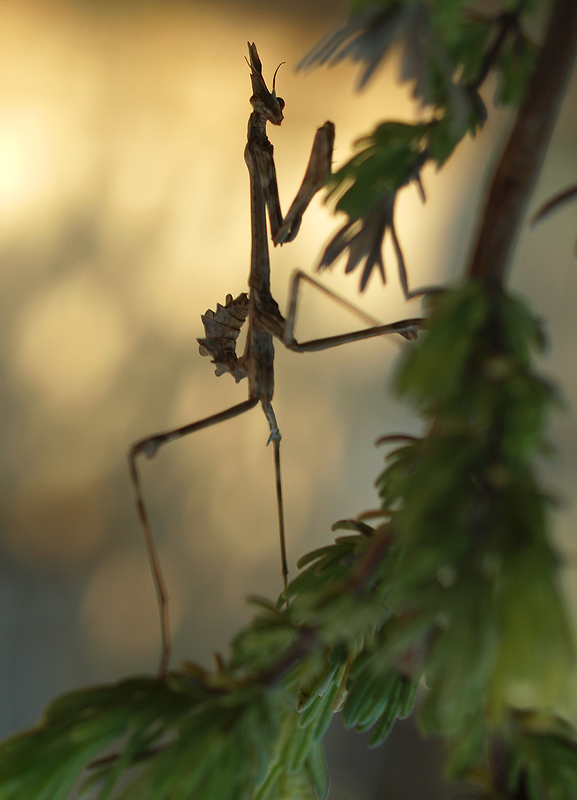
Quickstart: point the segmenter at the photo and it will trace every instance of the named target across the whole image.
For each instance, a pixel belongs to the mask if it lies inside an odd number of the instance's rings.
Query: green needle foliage
[[[551,501],[540,485],[535,463],[547,453],[546,424],[560,402],[553,386],[534,372],[533,359],[545,346],[541,324],[524,303],[511,295],[488,267],[485,275],[427,295],[427,325],[400,365],[395,380],[396,392],[423,417],[423,437],[384,436],[384,443],[398,442],[377,482],[381,507],[332,526],[343,533],[332,543],[302,557],[299,572],[276,602],[254,597],[255,617],[232,641],[229,655],[213,673],[190,663],[160,678],[136,678],[63,696],[50,704],[38,726],[0,745],[0,800],[65,800],[73,789],[94,800],[274,800],[326,797],[329,780],[321,742],[336,712],[348,728],[371,733],[369,746],[381,744],[396,721],[411,714],[419,693],[419,721],[424,732],[446,737],[449,776],[470,781],[472,796],[489,800],[577,800],[577,737],[561,714],[567,711],[575,665],[574,646],[558,581],[559,559],[552,546],[548,517]],[[471,12],[463,0],[399,0],[369,5],[358,0],[351,20],[316,49],[308,60],[324,62],[350,55],[364,63],[364,83],[395,40],[404,46],[404,77],[412,79],[415,95],[432,108],[428,123],[382,122],[334,178],[328,191],[341,194],[337,205],[350,219],[328,248],[335,257],[348,249],[350,271],[364,259],[364,284],[376,264],[382,270],[381,244],[386,229],[391,231],[400,265],[405,268],[393,221],[394,196],[431,159],[442,165],[461,137],[481,125],[485,114],[477,90],[491,69],[498,73],[498,102],[518,103],[527,88],[538,51],[522,34],[523,12],[537,9],[541,2],[503,2],[500,14],[488,19]]]
[[[432,621],[427,650],[426,678],[431,689],[422,708],[429,726],[451,731],[466,725],[467,717],[482,711],[498,724],[512,701],[544,708],[562,702],[574,663],[570,631],[556,582],[558,563],[549,540],[546,519],[548,500],[536,481],[533,460],[544,448],[543,431],[548,409],[557,402],[552,386],[531,371],[531,349],[543,347],[539,325],[522,304],[501,290],[489,291],[472,280],[461,289],[435,297],[428,332],[408,358],[396,379],[399,391],[412,399],[430,425],[427,435],[391,454],[391,464],[378,481],[385,509],[390,509],[397,534],[403,542],[402,559],[398,566],[396,603],[407,621],[397,623],[394,636],[403,642],[405,625],[410,630],[416,619]]]
[[[401,79],[411,82],[413,95],[423,106],[428,121],[415,124],[388,121],[377,125],[374,131],[356,142],[357,154],[334,174],[329,184],[329,197],[336,201],[336,210],[346,213],[348,219],[326,247],[319,265],[321,269],[331,267],[344,252],[348,251],[347,273],[364,264],[359,284],[362,292],[375,268],[386,281],[381,248],[387,229],[391,234],[404,293],[410,295],[404,261],[394,227],[394,205],[398,191],[414,180],[418,183],[424,196],[420,178],[421,169],[430,161],[440,168],[467,133],[474,135],[483,125],[488,113],[479,91],[490,73],[497,76],[496,105],[517,105],[523,97],[539,50],[524,33],[524,15],[539,6],[540,2],[503,2],[498,13],[482,14],[475,9],[483,6],[463,0],[379,0],[358,0],[352,5],[356,13],[340,28],[320,43],[299,65],[303,68],[325,63],[334,64],[348,56],[364,65],[358,87],[363,87],[394,45],[401,48]]]

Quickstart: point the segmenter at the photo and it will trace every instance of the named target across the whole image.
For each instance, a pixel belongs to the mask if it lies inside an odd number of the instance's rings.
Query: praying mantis
[[[267,123],[279,126],[283,120],[284,100],[276,95],[274,74],[272,91],[268,90],[262,74],[262,66],[255,44],[248,43],[252,95],[245,158],[250,177],[251,251],[248,294],[228,295],[224,306],[218,303],[216,312],[209,310],[202,316],[206,337],[198,339],[201,355],[211,355],[217,377],[228,372],[237,382],[248,378],[248,400],[189,424],[140,439],[131,446],[129,453],[129,469],[139,520],[144,536],[158,601],[162,644],[161,648],[160,675],[165,674],[169,663],[170,647],[167,594],[144,500],[138,467],[138,458],[141,454],[151,459],[163,445],[247,412],[260,403],[269,426],[269,443],[273,444],[283,585],[286,587],[288,571],[280,464],[280,432],[271,402],[274,388],[274,337],[288,349],[297,352],[318,351],[354,341],[394,333],[413,340],[423,321],[418,318],[368,328],[344,334],[299,343],[293,336],[300,283],[305,280],[328,291],[302,272],[296,272],[292,280],[287,318],[283,317],[270,291],[270,266],[266,218],[268,210],[271,237],[275,245],[291,242],[297,235],[303,215],[315,194],[324,186],[330,174],[335,131],[333,123],[327,121],[317,130],[307,168],[300,188],[285,218],[281,213],[272,145],[266,134]],[[236,353],[236,340],[246,319],[248,327],[244,352],[240,357]]]

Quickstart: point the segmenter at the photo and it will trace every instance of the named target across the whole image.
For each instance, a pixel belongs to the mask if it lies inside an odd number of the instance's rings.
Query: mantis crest
[[[297,235],[303,215],[315,194],[324,186],[330,174],[335,131],[333,123],[328,121],[317,130],[307,168],[300,188],[285,217],[281,212],[272,146],[266,134],[266,124],[280,125],[283,120],[284,100],[276,95],[274,78],[272,92],[268,89],[262,75],[262,67],[255,43],[248,43],[252,95],[250,100],[253,110],[249,117],[245,159],[250,176],[251,256],[248,284],[250,291],[233,298],[229,293],[223,305],[217,304],[216,311],[208,310],[202,317],[206,337],[198,339],[201,355],[212,357],[217,377],[229,372],[237,382],[248,379],[248,399],[225,410],[178,428],[148,436],[134,443],[129,452],[129,467],[138,515],[145,539],[159,605],[162,643],[160,675],[166,672],[170,652],[167,595],[143,497],[137,461],[139,454],[151,459],[162,445],[240,415],[260,403],[270,428],[269,442],[273,444],[283,584],[286,586],[288,572],[280,465],[280,432],[272,405],[274,386],[274,337],[291,351],[302,352],[321,350],[362,339],[395,333],[412,340],[422,325],[422,319],[409,319],[385,325],[379,325],[340,335],[300,343],[293,336],[300,282],[305,280],[329,292],[301,271],[294,274],[287,317],[283,317],[270,289],[270,266],[266,218],[268,210],[271,237],[275,245],[291,242]],[[236,344],[242,325],[249,320],[244,352],[239,356],[236,352]]]

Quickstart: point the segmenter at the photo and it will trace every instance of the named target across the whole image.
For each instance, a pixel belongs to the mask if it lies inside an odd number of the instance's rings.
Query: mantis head
[[[283,110],[285,106],[284,100],[276,95],[275,86],[276,75],[280,66],[275,71],[273,79],[273,87],[272,92],[269,91],[262,75],[262,67],[255,43],[248,43],[249,55],[250,60],[246,59],[251,71],[251,76],[253,91],[253,95],[250,100],[254,110],[265,118],[265,121],[275,125],[280,125],[283,120]]]

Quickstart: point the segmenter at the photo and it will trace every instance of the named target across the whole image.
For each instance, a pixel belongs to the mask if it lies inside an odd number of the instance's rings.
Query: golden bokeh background
[[[157,667],[158,627],[154,592],[132,502],[126,462],[128,445],[142,436],[201,418],[246,399],[246,385],[215,377],[209,361],[199,356],[195,337],[204,335],[199,314],[246,289],[250,251],[248,177],[243,158],[250,93],[245,40],[256,41],[268,81],[281,60],[276,89],[286,100],[285,122],[272,132],[282,203],[286,211],[301,181],[316,127],[331,118],[336,124],[336,166],[350,155],[352,142],[383,118],[412,120],[419,114],[407,87],[398,85],[396,59],[390,58],[365,93],[356,94],[353,65],[295,74],[297,60],[345,13],[345,3],[243,2],[0,1],[0,215],[2,362],[0,392],[2,452],[0,571],[2,658],[0,669],[3,735],[33,722],[56,692]],[[186,657],[207,663],[251,613],[242,600],[249,593],[274,596],[281,589],[272,462],[265,419],[258,409],[169,446],[143,467],[146,496],[169,589],[175,664]],[[358,343],[323,353],[297,355],[278,346],[275,408],[283,436],[283,476],[291,569],[302,553],[331,540],[330,523],[376,505],[373,483],[384,457],[372,444],[383,433],[418,430],[418,423],[389,393],[384,379],[402,346],[393,340]],[[511,116],[494,112],[478,140],[465,142],[442,171],[424,170],[425,206],[413,187],[403,192],[397,224],[413,287],[448,281],[462,275],[487,174]],[[569,406],[575,406],[576,267],[574,262],[575,208],[569,208],[522,238],[511,281],[547,320],[553,348],[542,369],[563,383]],[[298,240],[272,254],[273,292],[284,310],[291,273],[297,266],[310,273],[337,221],[318,199],[305,217]],[[563,501],[554,523],[565,550],[575,549],[573,506],[577,456],[575,418],[569,412],[552,422],[557,460],[543,466],[545,478]],[[322,277],[326,284],[383,322],[419,315],[419,301],[404,302],[388,244],[389,282],[384,288],[375,277],[360,297],[357,276],[344,277],[342,267]],[[532,207],[577,179],[575,80]],[[306,288],[296,333],[303,340],[359,327],[357,320],[332,302]],[[347,798],[344,778],[330,797]],[[567,569],[567,588],[574,602],[572,572]],[[355,797],[372,796],[358,786]]]

